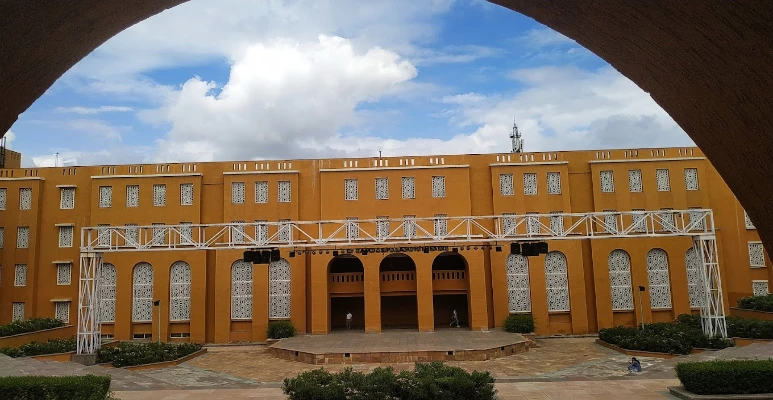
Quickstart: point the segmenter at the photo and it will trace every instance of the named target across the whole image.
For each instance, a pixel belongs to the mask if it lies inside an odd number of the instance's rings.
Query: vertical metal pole
[[[639,286],[639,299],[640,309],[641,325],[641,329],[644,330],[644,321],[643,306],[642,301],[643,293],[642,286]]]

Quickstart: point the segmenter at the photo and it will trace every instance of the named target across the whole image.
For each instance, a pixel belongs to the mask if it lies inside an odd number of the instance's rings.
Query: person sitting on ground
[[[630,363],[629,361],[628,371],[631,372],[642,372],[641,363],[634,357],[632,357]]]

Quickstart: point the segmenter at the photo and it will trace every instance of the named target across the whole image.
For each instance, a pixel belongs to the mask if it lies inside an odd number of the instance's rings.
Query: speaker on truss
[[[519,243],[516,243],[514,242],[510,244],[510,254],[515,255],[521,254],[521,247]]]
[[[270,252],[270,261],[273,262],[280,261],[281,257],[280,250],[278,249],[272,249]]]
[[[245,250],[243,254],[243,261],[251,263],[255,263],[259,262],[259,258],[260,258],[259,254],[257,251],[249,250]]]
[[[260,264],[269,264],[271,261],[271,255],[272,251],[270,250],[261,250],[260,253]]]
[[[528,242],[526,243],[522,243],[521,246],[521,254],[525,257],[529,257],[537,255],[535,245],[534,247],[533,243]]]
[[[548,243],[546,242],[537,242],[536,244],[537,246],[538,254],[547,254],[549,250],[548,247]]]

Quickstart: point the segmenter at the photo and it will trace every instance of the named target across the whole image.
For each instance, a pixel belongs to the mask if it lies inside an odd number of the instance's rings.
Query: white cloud
[[[131,130],[131,127],[118,127],[110,124],[103,121],[91,119],[75,119],[64,122],[64,126],[70,129],[103,139],[122,141],[122,132]]]
[[[8,130],[3,137],[5,138],[6,142],[6,147],[10,149],[13,149],[12,145],[16,137],[16,135],[10,130]]]
[[[528,47],[537,48],[567,45],[576,45],[576,42],[572,39],[565,36],[558,32],[546,27],[533,29],[526,32],[513,40],[517,43]]]
[[[66,113],[72,113],[84,115],[90,115],[102,113],[119,112],[130,112],[134,109],[130,107],[120,106],[103,106],[91,108],[87,107],[73,106],[75,107],[57,107],[56,110],[57,112]]]

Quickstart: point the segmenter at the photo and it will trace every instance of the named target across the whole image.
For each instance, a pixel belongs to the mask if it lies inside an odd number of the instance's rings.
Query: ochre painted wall
[[[418,217],[519,214],[532,213],[684,209],[695,207],[714,209],[726,307],[734,306],[737,299],[752,294],[752,281],[769,281],[773,272],[766,252],[765,267],[751,268],[747,243],[760,241],[756,230],[746,226],[743,209],[714,169],[697,148],[670,148],[511,154],[495,154],[313,160],[289,160],[48,168],[0,170],[0,193],[5,189],[4,209],[0,210],[3,244],[0,254],[0,323],[11,322],[14,302],[25,304],[25,316],[55,316],[55,301],[70,301],[69,318],[74,325],[77,313],[80,228],[97,225],[209,223],[293,220],[299,221]],[[443,328],[450,322],[450,310],[457,309],[464,323],[477,330],[500,326],[509,313],[506,268],[508,243],[502,243],[503,251],[465,247],[458,249],[466,267],[456,280],[433,280],[432,263],[441,253],[407,252],[414,265],[408,281],[388,281],[382,270],[388,253],[350,254],[363,264],[356,283],[332,283],[329,269],[334,257],[329,251],[290,255],[288,249],[281,252],[291,269],[291,320],[300,332],[323,334],[343,326],[344,308],[355,308],[354,328],[379,333],[383,324],[414,325],[423,332]],[[688,297],[685,252],[692,246],[689,238],[638,238],[634,239],[549,240],[550,250],[561,252],[567,261],[568,311],[549,311],[544,256],[529,258],[531,311],[540,334],[581,334],[620,324],[667,320],[691,310]],[[157,307],[151,323],[132,323],[132,270],[137,263],[146,262],[153,266],[153,299],[161,299],[161,337],[200,342],[263,341],[269,321],[269,269],[264,265],[253,265],[252,318],[237,321],[231,318],[232,265],[243,257],[240,250],[105,253],[104,261],[117,267],[115,323],[103,324],[103,333],[125,341],[139,334],[158,335]],[[634,292],[635,310],[612,311],[608,259],[611,250],[622,249],[630,255],[632,287],[648,286],[647,251],[662,248],[668,255],[672,308],[652,311],[647,290],[642,295],[643,313],[639,308],[639,292]],[[179,260],[191,266],[190,321],[169,322],[170,267]],[[59,227],[74,226],[73,246],[59,248]],[[69,284],[57,284],[57,263],[73,263]],[[657,191],[656,169],[669,169],[670,191]],[[631,193],[628,182],[630,170],[641,170],[642,192]],[[67,188],[75,188],[74,208],[62,209],[59,196]],[[537,174],[537,194],[524,194],[524,173]],[[14,286],[15,264],[27,264],[26,286]],[[126,186],[139,185],[139,206],[127,207]],[[30,227],[29,248],[17,248],[17,227]],[[698,190],[686,190],[685,168],[698,170]],[[165,205],[153,205],[153,185],[166,184]],[[547,193],[548,173],[560,174],[560,193]],[[614,191],[601,190],[601,171],[613,172]],[[32,190],[30,210],[20,210],[20,191],[24,187]],[[388,180],[387,199],[376,199],[376,181],[380,178]],[[193,204],[181,205],[182,184],[193,186]],[[432,177],[443,177],[445,195],[433,196]],[[265,203],[256,200],[256,182],[266,182],[268,193]],[[232,202],[232,187],[244,183],[244,203]],[[279,182],[289,182],[290,201],[279,202]],[[111,205],[100,204],[100,187],[112,187]],[[357,197],[346,200],[346,180],[356,179]],[[403,196],[403,178],[413,178],[415,196]],[[512,194],[501,192],[502,175],[512,174]],[[375,224],[362,222],[360,236],[376,232]],[[428,232],[434,232],[433,220],[417,223]],[[571,226],[574,218],[566,217],[563,226]],[[404,229],[392,224],[389,231]],[[304,240],[296,231],[293,240]]]

